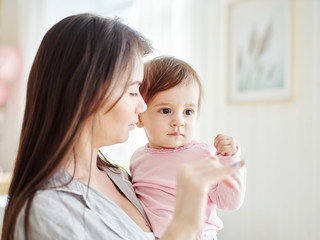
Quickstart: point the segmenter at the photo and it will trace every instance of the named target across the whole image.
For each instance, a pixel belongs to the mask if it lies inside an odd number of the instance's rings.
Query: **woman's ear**
[[[144,125],[142,121],[141,120],[141,116],[139,113],[138,118],[138,123],[137,121],[136,125],[138,128],[142,128]]]

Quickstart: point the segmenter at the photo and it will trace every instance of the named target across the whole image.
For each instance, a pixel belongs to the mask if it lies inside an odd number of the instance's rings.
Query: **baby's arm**
[[[247,168],[243,167],[233,174],[231,178],[231,175],[228,179],[235,183],[236,188],[231,188],[223,181],[218,182],[216,185],[211,188],[209,195],[210,199],[216,204],[219,209],[230,210],[237,210],[242,205],[244,198],[245,194],[246,180],[246,169]],[[220,164],[224,165],[235,164],[241,160],[240,157],[241,153],[240,148],[233,138],[228,136],[219,134],[215,139],[214,145],[217,149],[216,156],[218,159]]]

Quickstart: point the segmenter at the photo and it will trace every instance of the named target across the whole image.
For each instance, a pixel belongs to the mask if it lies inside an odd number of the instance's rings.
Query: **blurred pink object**
[[[0,82],[0,107],[5,103],[8,93],[7,87],[5,83]]]
[[[20,52],[16,47],[10,46],[2,46],[4,47],[0,47],[0,82],[10,82],[10,81],[18,79],[22,69],[22,57]]]

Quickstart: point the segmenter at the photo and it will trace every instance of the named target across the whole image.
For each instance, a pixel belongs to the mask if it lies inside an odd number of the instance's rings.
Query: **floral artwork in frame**
[[[228,89],[228,101],[232,103],[239,102],[271,101],[274,100],[288,100],[292,98],[293,80],[293,64],[292,11],[291,0],[242,0],[234,2],[228,6],[228,44],[227,48],[228,52],[227,63]]]

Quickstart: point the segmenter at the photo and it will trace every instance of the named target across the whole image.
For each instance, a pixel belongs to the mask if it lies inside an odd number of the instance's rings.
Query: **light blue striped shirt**
[[[75,179],[65,186],[61,186],[71,180],[71,175],[62,168],[48,181],[43,190],[37,191],[30,210],[29,221],[29,239],[36,239],[47,240],[52,239],[56,240],[63,239],[71,239],[82,240],[86,239],[103,240],[107,239],[112,240],[126,239],[131,240],[155,240],[154,235],[143,231],[121,208],[95,189],[90,188],[85,184]],[[128,174],[123,169],[112,169],[104,168],[111,179],[123,193],[137,208],[146,219],[146,216],[135,194],[131,183],[128,178]],[[15,232],[15,239],[21,240],[25,239],[24,224],[25,208],[23,208],[18,217]]]

